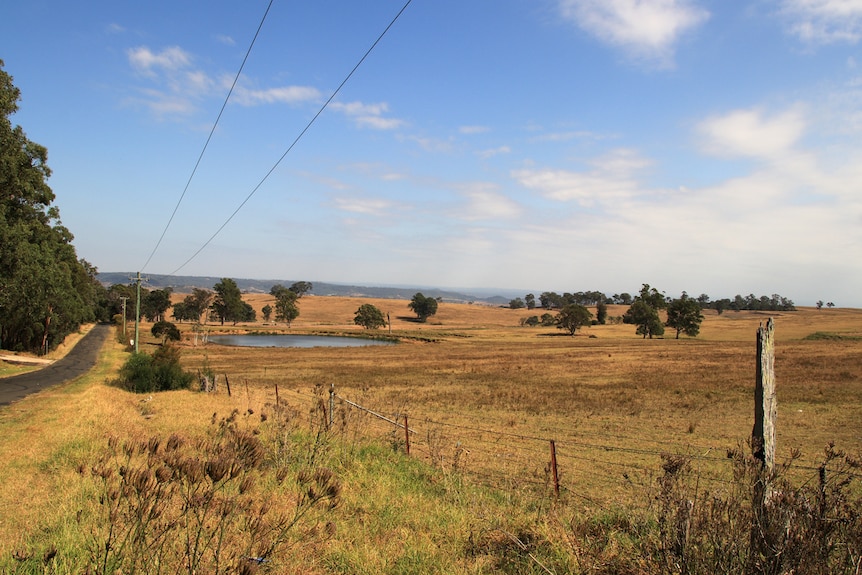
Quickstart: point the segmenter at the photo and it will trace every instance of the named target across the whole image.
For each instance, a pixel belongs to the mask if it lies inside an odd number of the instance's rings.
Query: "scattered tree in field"
[[[265,322],[269,322],[271,318],[273,310],[272,306],[268,304],[266,304],[262,309],[263,318]]]
[[[302,297],[302,296],[309,292],[313,289],[312,283],[304,281],[300,281],[292,284],[288,289],[296,294],[298,299]]]
[[[558,309],[563,307],[564,303],[562,296],[561,296],[555,292],[543,292],[540,296],[540,303],[542,308],[547,310],[554,309]]]
[[[242,300],[242,294],[235,281],[229,278],[224,278],[214,286],[215,297],[211,307],[223,326],[226,320],[231,322],[235,325],[238,321],[242,321],[243,317],[247,316],[247,311]]]
[[[604,325],[607,323],[608,313],[608,307],[606,302],[602,301],[597,304],[597,314],[596,318],[599,325]]]
[[[529,310],[535,309],[536,305],[536,299],[534,294],[530,293],[526,295],[524,299],[527,309],[531,309]]]
[[[417,292],[413,297],[408,306],[417,316],[420,322],[426,322],[428,318],[436,314],[438,306],[438,303],[436,299],[424,296],[421,292]]]
[[[637,325],[636,334],[651,338],[664,335],[664,327],[658,315],[658,310],[666,308],[667,304],[665,296],[647,284],[643,284],[640,293],[623,316],[623,323]]]
[[[530,316],[525,318],[521,318],[520,323],[521,327],[525,326],[534,327],[539,324],[539,320],[538,316]]]
[[[355,313],[354,323],[363,327],[366,329],[375,329],[386,326],[386,321],[381,310],[374,305],[365,303],[360,306]]]
[[[667,320],[666,325],[671,328],[676,330],[676,339],[678,339],[681,332],[692,337],[696,337],[699,333],[700,325],[704,318],[701,312],[700,304],[696,300],[689,298],[684,291],[680,298],[672,301],[669,305],[667,311]]]
[[[558,314],[556,320],[558,329],[563,329],[568,331],[573,337],[579,328],[585,325],[589,325],[593,316],[591,312],[584,306],[579,304],[567,304]]]
[[[146,317],[148,321],[154,321],[156,322],[164,320],[164,315],[171,306],[171,288],[154,290],[150,291],[144,297],[142,294],[141,309],[142,315]]]
[[[52,173],[47,164],[47,149],[28,139],[21,126],[13,126],[10,117],[17,112],[21,92],[14,86],[12,77],[3,69],[4,63],[0,59],[0,344],[4,349],[48,352],[82,324],[99,318],[108,319],[113,315],[108,309],[106,291],[96,279],[97,269],[77,257],[71,232],[62,225],[58,208],[51,205],[56,196],[46,182]]]
[[[557,317],[550,313],[543,313],[540,319],[541,325],[545,327],[551,327],[556,325],[557,321]]]
[[[276,298],[275,309],[275,317],[276,321],[282,321],[287,323],[289,328],[293,320],[299,316],[298,300],[299,296],[295,292],[278,284],[271,288],[270,294]]]
[[[182,338],[179,329],[172,323],[165,321],[160,321],[152,325],[151,332],[154,337],[161,338],[163,339],[163,345],[168,341],[178,341]]]
[[[519,297],[510,300],[509,304],[509,308],[512,309],[522,309],[526,306],[525,305],[524,301]]]

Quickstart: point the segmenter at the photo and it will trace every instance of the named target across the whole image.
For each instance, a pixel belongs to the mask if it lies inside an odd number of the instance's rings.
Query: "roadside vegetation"
[[[697,339],[643,340],[629,324],[583,325],[573,337],[559,337],[558,326],[521,327],[526,311],[443,302],[432,321],[417,325],[405,301],[304,297],[302,314],[284,332],[362,334],[354,314],[365,302],[389,313],[400,345],[378,348],[250,349],[196,344],[192,324],[181,323],[180,361],[185,371],[218,374],[220,385],[211,393],[188,390],[134,393],[110,385],[130,357],[120,343],[108,344],[93,375],[32,397],[0,411],[0,458],[7,471],[0,492],[0,509],[17,509],[0,523],[0,571],[11,573],[217,572],[276,573],[672,573],[855,573],[861,557],[858,420],[862,415],[858,310],[800,311],[778,316],[779,440],[776,519],[784,527],[772,534],[777,555],[760,554],[751,548],[751,491],[758,470],[745,443],[751,427],[752,333],[765,317],[753,312],[705,313]],[[486,442],[497,434],[555,438],[559,450],[562,489],[558,498],[543,474],[548,448],[539,446],[536,467],[508,468],[494,476],[503,450],[485,448],[468,428],[482,429]],[[409,457],[402,433],[337,399],[330,414],[328,392],[331,385],[343,396],[392,418],[407,412],[416,431]],[[261,322],[218,325],[207,330],[258,330]],[[141,342],[149,354],[165,348],[160,336]],[[272,303],[273,295],[247,297],[255,310]],[[844,334],[848,339],[804,339],[818,332]],[[599,448],[581,455],[575,446],[587,442]],[[511,435],[500,435],[507,451],[517,447]],[[610,316],[620,316],[626,307],[610,305]],[[720,451],[715,459],[703,456],[708,448]],[[228,396],[224,376],[229,376],[234,392]]]

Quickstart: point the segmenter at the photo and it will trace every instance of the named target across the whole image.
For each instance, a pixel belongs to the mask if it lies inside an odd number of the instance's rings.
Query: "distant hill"
[[[507,305],[512,298],[525,295],[511,290],[501,290],[477,289],[475,294],[437,288],[409,286],[389,287],[380,287],[337,284],[312,281],[313,289],[308,293],[320,296],[343,296],[410,300],[416,292],[421,292],[427,297],[440,298],[444,301],[457,303],[478,302],[494,305]],[[219,277],[193,276],[176,276],[153,274],[146,274],[146,286],[152,289],[172,288],[176,293],[190,293],[193,288],[210,289],[223,278]],[[273,285],[280,284],[288,287],[299,280],[255,279],[233,278],[243,293],[268,293]],[[130,284],[136,274],[128,272],[107,272],[98,274],[99,281],[104,285],[109,286],[115,284]]]

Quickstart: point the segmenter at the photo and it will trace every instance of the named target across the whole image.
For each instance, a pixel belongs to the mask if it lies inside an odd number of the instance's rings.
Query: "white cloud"
[[[862,37],[862,3],[858,0],[782,0],[780,10],[787,20],[792,34],[807,42],[822,44],[840,42],[857,43]]]
[[[514,218],[521,214],[521,208],[514,202],[507,197],[497,192],[494,185],[482,183],[462,186],[463,194],[467,201],[467,206],[459,209],[454,215],[460,219],[470,221],[483,220],[506,220]]]
[[[511,176],[522,185],[537,192],[550,199],[560,201],[575,201],[582,206],[609,205],[634,198],[639,193],[639,185],[634,176],[637,171],[652,164],[632,150],[620,149],[611,152],[590,162],[594,169],[588,172],[582,172],[559,169],[525,169],[512,171]]]
[[[394,130],[404,125],[404,121],[397,119],[383,117],[388,111],[388,103],[366,104],[358,101],[347,103],[335,102],[328,105],[332,109],[338,111],[353,119],[356,124],[361,127],[367,127],[378,130]]]
[[[698,131],[702,139],[701,145],[703,150],[711,155],[730,157],[739,156],[766,159],[786,155],[800,139],[805,129],[805,119],[799,109],[792,109],[777,115],[767,117],[761,110],[755,109],[733,111],[723,115],[709,118],[699,124]]]
[[[508,154],[512,151],[510,147],[505,145],[497,148],[485,150],[476,153],[481,159],[489,159],[495,156]]]
[[[320,93],[316,88],[305,86],[289,86],[272,88],[257,90],[236,86],[233,96],[238,103],[247,106],[262,104],[281,103],[296,104],[319,99]]]
[[[192,60],[191,55],[179,47],[174,46],[165,49],[160,52],[156,53],[152,51],[147,47],[139,47],[128,50],[127,53],[130,63],[135,69],[144,74],[151,75],[155,73],[153,69],[161,69],[171,71],[179,70],[190,65]]]
[[[466,135],[472,135],[486,133],[490,130],[487,126],[481,126],[475,125],[473,126],[462,126],[458,128],[459,133]]]
[[[699,7],[691,0],[559,0],[560,10],[563,16],[603,42],[622,47],[636,57],[666,65],[672,63],[674,46],[682,35],[700,25],[709,18],[709,12]]]
[[[220,35],[216,35],[216,40],[220,43],[230,46],[235,46],[235,41],[231,36],[219,34]]]
[[[369,198],[341,197],[334,200],[337,208],[344,211],[371,216],[385,216],[392,206],[391,202],[381,199]]]

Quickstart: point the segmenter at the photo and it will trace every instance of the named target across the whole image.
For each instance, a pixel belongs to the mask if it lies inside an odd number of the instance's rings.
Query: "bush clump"
[[[129,391],[137,393],[148,393],[189,388],[193,381],[194,375],[183,370],[180,363],[180,350],[174,346],[164,344],[151,356],[145,353],[133,353],[120,370],[118,384]]]

